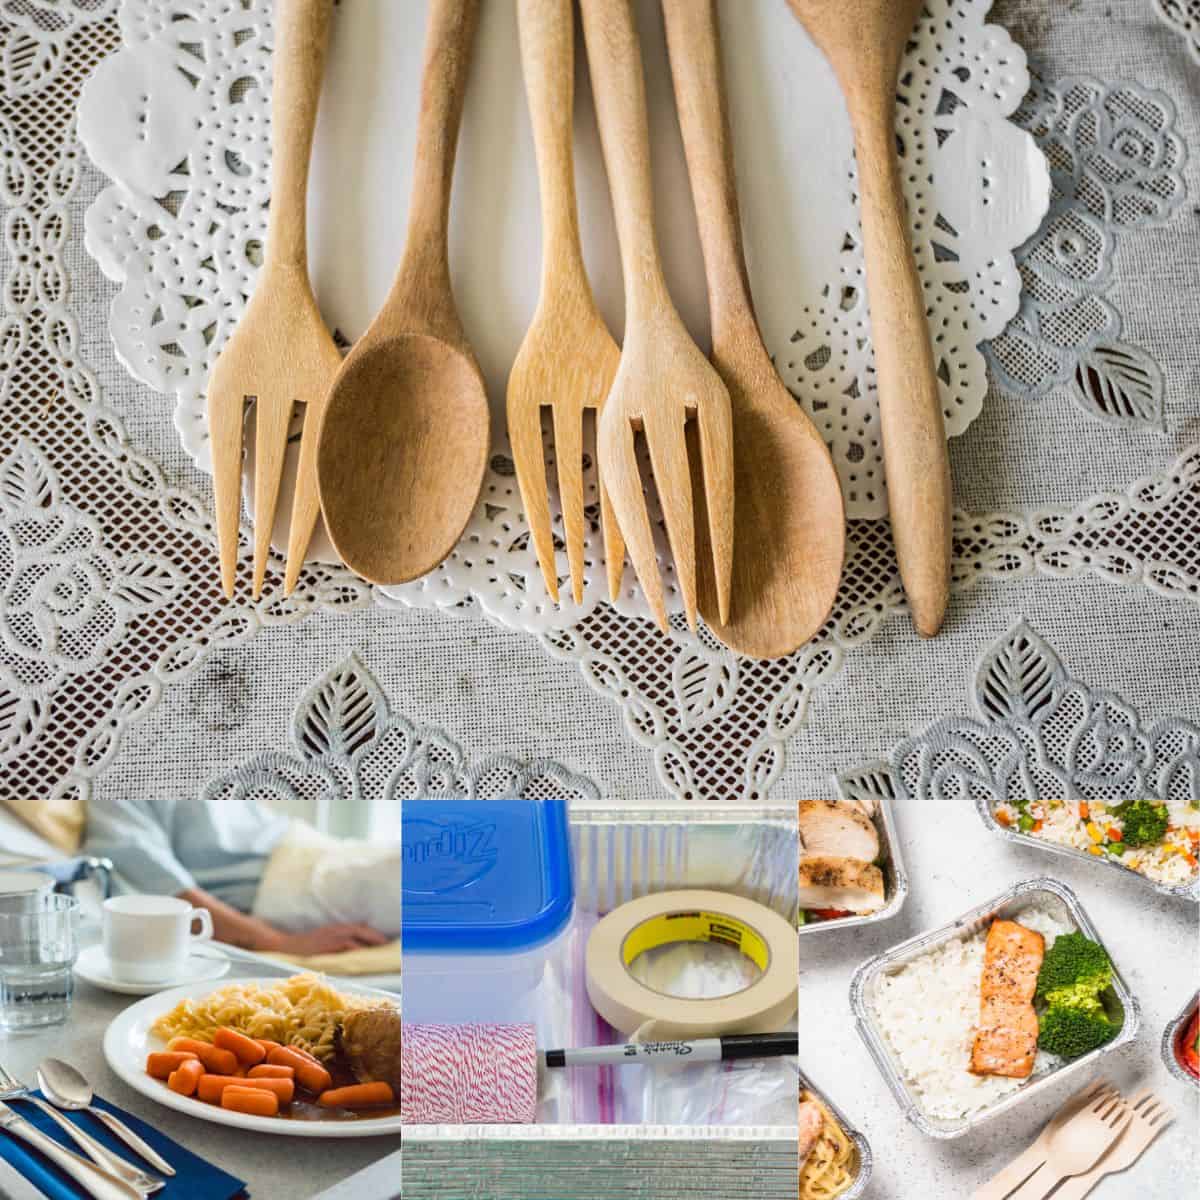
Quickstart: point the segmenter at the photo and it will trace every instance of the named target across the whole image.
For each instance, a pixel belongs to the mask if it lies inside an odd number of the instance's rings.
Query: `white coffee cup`
[[[167,981],[179,977],[195,943],[213,938],[212,916],[207,910],[194,908],[184,900],[174,897],[150,895],[125,895],[105,900],[103,907],[103,943],[113,977],[126,982],[151,983]],[[197,921],[201,924],[198,931],[193,928]]]

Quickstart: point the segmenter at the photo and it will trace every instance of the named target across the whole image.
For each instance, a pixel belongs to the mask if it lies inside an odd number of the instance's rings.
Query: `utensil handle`
[[[649,131],[642,57],[630,0],[581,0],[584,34],[605,164],[608,176],[621,254],[627,307],[626,330],[634,330],[650,317],[656,301],[666,294],[654,230],[652,181],[649,151]]]
[[[453,172],[479,8],[478,0],[431,0],[425,41],[413,180],[404,257],[384,317],[408,329],[417,326],[457,344],[466,342],[453,303],[448,260],[448,224]]]
[[[942,625],[949,597],[951,549],[951,486],[946,435],[922,287],[911,250],[894,139],[894,102],[889,98],[869,109],[861,104],[854,124],[867,285],[891,523],[901,575],[915,626],[923,636],[934,636]]]
[[[1048,1162],[1044,1162],[1025,1182],[1012,1193],[1011,1200],[1044,1200],[1053,1190],[1062,1177]]]
[[[574,55],[574,20],[571,0],[519,0],[518,13],[522,67],[533,132],[539,182],[543,228],[543,279],[553,278],[565,267],[582,279],[584,270],[579,236],[573,159]]]
[[[332,0],[276,0],[271,109],[271,198],[265,255],[271,263],[307,268],[306,206],[309,165],[328,44],[333,5]]]
[[[1004,1200],[1014,1189],[1025,1181],[1045,1160],[1045,1153],[1040,1140],[1029,1147],[985,1184],[972,1193],[970,1200]]]
[[[25,1097],[60,1126],[90,1158],[103,1168],[134,1186],[141,1193],[148,1194],[156,1185],[161,1186],[161,1182],[144,1173],[134,1164],[115,1154],[85,1131],[77,1126],[50,1104],[35,1095]]]
[[[139,1135],[113,1114],[92,1105],[87,1111],[99,1120],[120,1140],[158,1170],[169,1177],[176,1174],[175,1169]]]
[[[0,1127],[38,1151],[83,1188],[85,1192],[95,1200],[142,1200],[142,1193],[130,1184],[82,1157],[58,1145],[55,1141],[22,1118],[9,1118],[0,1121]]]
[[[724,337],[747,330],[758,337],[744,253],[737,196],[735,170],[715,0],[662,0],[670,65],[707,279],[714,348]]]

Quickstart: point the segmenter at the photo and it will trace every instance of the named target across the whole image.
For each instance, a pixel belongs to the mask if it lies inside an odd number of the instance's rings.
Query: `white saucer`
[[[229,972],[231,964],[229,959],[216,949],[204,948],[194,950],[179,973],[171,979],[150,983],[143,983],[118,980],[112,976],[110,963],[102,945],[92,945],[81,952],[74,968],[76,976],[98,987],[125,995],[147,996],[174,987],[219,979]]]

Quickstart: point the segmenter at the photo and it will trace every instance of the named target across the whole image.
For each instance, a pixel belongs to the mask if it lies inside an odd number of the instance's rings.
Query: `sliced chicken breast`
[[[799,1165],[802,1170],[821,1134],[824,1124],[824,1117],[819,1107],[811,1101],[803,1101],[799,1107]]]
[[[878,858],[880,851],[878,835],[874,824],[858,804],[851,802],[829,801],[801,801],[798,806],[799,827],[802,844],[807,854],[859,859],[870,864]]]
[[[881,870],[872,864],[855,858],[817,855],[807,855],[801,858],[799,867],[800,907],[804,909],[843,909],[859,915],[877,911],[885,905],[885,884]]]

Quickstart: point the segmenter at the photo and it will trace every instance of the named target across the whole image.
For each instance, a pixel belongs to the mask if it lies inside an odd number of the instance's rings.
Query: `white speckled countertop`
[[[1158,1053],[1161,1032],[1196,989],[1200,972],[1200,920],[1196,906],[1162,897],[1137,881],[1005,842],[987,832],[970,804],[919,803],[901,809],[896,818],[912,889],[899,916],[874,926],[802,937],[801,1066],[824,1088],[871,1143],[875,1158],[874,1177],[865,1195],[871,1200],[963,1200],[1028,1144],[1055,1110],[1089,1076],[1075,1075],[973,1133],[949,1142],[930,1140],[907,1122],[855,1028],[848,1001],[849,982],[858,964],[917,933],[939,927],[1022,880],[1050,875],[1071,887],[1081,901],[1142,1008],[1142,1028],[1135,1042],[1110,1056],[1092,1074],[1105,1073],[1127,1093],[1152,1085],[1175,1111],[1175,1122],[1128,1173],[1104,1180],[1092,1194],[1107,1200],[1181,1200],[1181,1181],[1200,1173],[1200,1092],[1169,1076]]]

